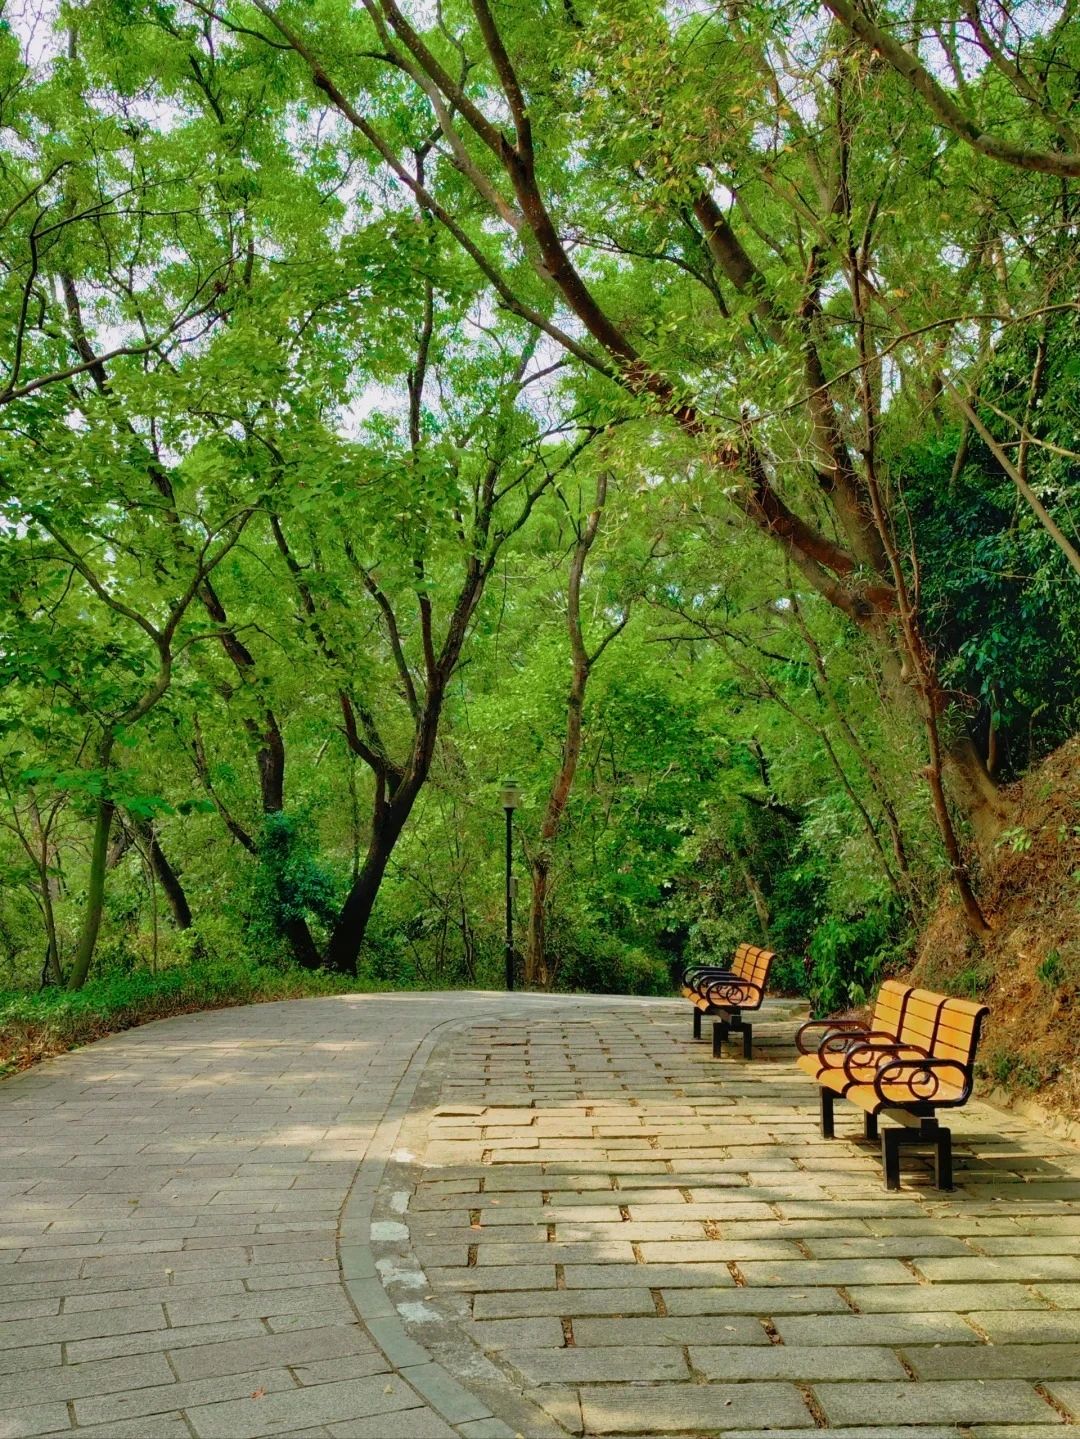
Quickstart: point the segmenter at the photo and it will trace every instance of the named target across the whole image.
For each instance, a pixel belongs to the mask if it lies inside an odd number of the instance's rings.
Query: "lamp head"
[[[515,810],[521,804],[521,791],[518,782],[514,779],[505,779],[502,784],[500,792],[502,807],[507,810]]]

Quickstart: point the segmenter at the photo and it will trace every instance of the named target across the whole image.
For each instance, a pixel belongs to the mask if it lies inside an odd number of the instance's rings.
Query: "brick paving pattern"
[[[114,1439],[254,1439],[265,1434],[437,1439],[456,1433],[420,1388],[359,1321],[338,1267],[341,1208],[359,1170],[373,1163],[376,1183],[395,1127],[385,1120],[409,1098],[408,1080],[444,1020],[499,1007],[476,997],[385,997],[260,1005],[156,1023],[59,1058],[0,1085],[0,1439],[72,1432]]]
[[[855,1436],[1027,1436],[1080,1417],[1080,1152],[1007,1115],[977,1103],[954,1118],[958,1190],[943,1195],[930,1187],[929,1165],[905,1150],[903,1191],[883,1194],[879,1147],[861,1139],[861,1112],[837,1106],[837,1141],[819,1138],[815,1087],[792,1066],[794,1019],[790,1006],[772,1004],[758,1027],[756,1061],[712,1060],[708,1045],[691,1042],[689,1008],[660,1003],[646,1010],[478,1025],[447,1040],[433,1066],[442,1074],[407,1212],[411,1248],[427,1274],[429,1297],[563,1431],[588,1435],[764,1433],[820,1429]]]
[[[838,1141],[819,1140],[814,1087],[791,1066],[792,1006],[769,1005],[756,1029],[757,1059],[713,1061],[691,1038],[687,1007],[670,1002],[452,995],[312,1000],[178,1018],[108,1040],[0,1084],[0,1439],[79,1433],[116,1439],[254,1439],[275,1435],[352,1439],[542,1439],[559,1434],[752,1436],[823,1429],[847,1437],[1022,1439],[1080,1419],[1080,1151],[980,1104],[955,1117],[958,1191],[940,1196],[906,1151],[903,1192],[883,1195],[876,1147],[857,1139],[861,1115],[838,1108]]]

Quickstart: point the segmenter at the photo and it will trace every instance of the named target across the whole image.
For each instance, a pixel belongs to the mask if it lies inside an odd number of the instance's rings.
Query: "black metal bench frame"
[[[888,1047],[873,1045],[872,1054],[880,1060],[872,1082],[880,1104],[874,1111],[863,1109],[865,1139],[880,1139],[885,1191],[899,1191],[901,1147],[929,1146],[932,1150],[935,1188],[948,1191],[954,1189],[951,1129],[939,1123],[935,1112],[942,1108],[959,1108],[968,1102],[973,1088],[974,1059],[983,1020],[978,1016],[973,1026],[970,1062],[966,1065],[957,1060],[936,1057],[929,1053],[910,1057],[911,1045],[892,1046],[894,1057],[888,1057]],[[823,1138],[834,1138],[834,1104],[846,1095],[819,1083],[820,1123]],[[961,1093],[951,1098],[937,1098],[942,1070],[960,1075]],[[854,1085],[869,1082],[856,1079],[851,1070],[859,1064],[859,1048],[854,1044],[845,1055],[844,1070]],[[903,1102],[885,1093],[885,1086],[907,1086],[912,1100]],[[879,1129],[879,1118],[883,1114],[895,1121],[898,1127]],[[905,1057],[896,1057],[896,1051],[902,1048]]]
[[[715,1059],[723,1056],[723,1044],[734,1034],[741,1034],[743,1059],[752,1059],[752,1022],[743,1015],[741,1005],[734,1002],[737,997],[745,1003],[753,1001],[753,1009],[759,1008],[764,996],[762,988],[742,978],[730,970],[711,967],[700,967],[685,972],[683,982],[709,1004],[704,1010],[695,1005],[693,1016],[693,1037],[697,1042],[702,1039],[702,1017],[713,1017],[712,1040],[712,1054]],[[714,993],[718,997],[727,997],[724,1003],[716,1004],[713,999]]]
[[[939,1123],[932,1109],[922,1110],[891,1108],[875,1113],[863,1110],[864,1138],[869,1141],[880,1140],[882,1157],[884,1187],[886,1191],[897,1191],[901,1188],[900,1153],[902,1145],[911,1148],[929,1146],[932,1152],[935,1188],[951,1192],[953,1185],[952,1131]],[[825,1138],[834,1138],[834,1102],[843,1096],[828,1088],[819,1086],[821,1135]],[[899,1127],[879,1129],[879,1119],[882,1113],[896,1121]]]

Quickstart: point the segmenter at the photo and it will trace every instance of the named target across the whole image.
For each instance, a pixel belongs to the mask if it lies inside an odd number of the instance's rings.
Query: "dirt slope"
[[[1061,747],[1011,791],[1017,813],[990,869],[980,878],[980,895],[994,932],[984,945],[968,935],[958,906],[948,896],[941,901],[922,935],[912,981],[988,1002],[992,1013],[980,1051],[981,1078],[1016,1092],[1030,1094],[1048,1106],[1080,1118],[1080,736]]]

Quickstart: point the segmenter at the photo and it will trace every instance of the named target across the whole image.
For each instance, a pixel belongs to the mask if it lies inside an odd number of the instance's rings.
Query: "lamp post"
[[[507,992],[514,990],[513,898],[514,890],[512,867],[513,812],[521,803],[521,790],[516,780],[508,779],[503,782],[501,790],[501,800],[505,815],[505,984]]]

